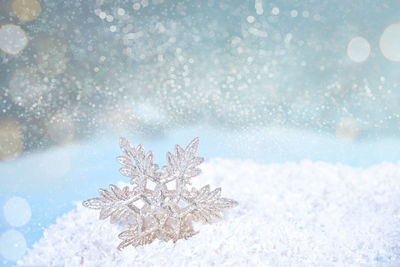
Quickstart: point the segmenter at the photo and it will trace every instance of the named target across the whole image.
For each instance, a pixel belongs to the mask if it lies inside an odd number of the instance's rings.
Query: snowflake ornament
[[[158,172],[159,166],[153,163],[153,154],[151,150],[146,154],[142,145],[135,147],[126,139],[120,138],[120,146],[125,155],[116,159],[124,166],[120,170],[121,174],[131,179],[130,184],[133,186],[126,186],[121,189],[114,185],[110,185],[110,190],[99,189],[100,197],[87,200],[83,202],[83,206],[94,209],[100,209],[100,220],[110,217],[110,223],[124,221],[128,223],[129,229],[120,233],[119,238],[123,240],[119,245],[118,250],[133,244],[134,247],[151,243],[156,239],[175,242],[182,238],[186,239],[196,234],[193,228],[193,222],[201,221],[207,223],[211,223],[217,218],[221,218],[223,210],[237,206],[237,201],[221,197],[221,187],[211,191],[208,184],[199,190],[193,187],[189,190],[192,178],[199,175],[201,171],[198,167],[205,159],[196,156],[200,138],[196,138],[184,149],[177,145],[175,147],[175,154],[167,153],[167,166],[164,166],[162,172]]]

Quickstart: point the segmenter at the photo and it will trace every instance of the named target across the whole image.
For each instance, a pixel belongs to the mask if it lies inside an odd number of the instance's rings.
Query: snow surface
[[[98,220],[98,211],[86,209],[79,203],[76,209],[65,214],[46,230],[43,237],[18,264],[22,265],[73,266],[234,266],[344,266],[400,266],[400,160],[397,164],[385,163],[364,169],[318,162],[304,161],[300,163],[270,164],[259,164],[249,161],[225,160],[215,160],[202,165],[203,174],[194,180],[195,187],[210,183],[211,188],[222,186],[222,195],[239,201],[239,206],[226,212],[224,219],[210,225],[195,225],[200,233],[187,240],[181,240],[176,243],[157,241],[149,245],[137,248],[129,247],[120,252],[116,248],[120,241],[117,236],[122,229],[120,225]]]

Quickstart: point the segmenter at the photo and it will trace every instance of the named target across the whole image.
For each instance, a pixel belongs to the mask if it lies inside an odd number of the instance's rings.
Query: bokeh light
[[[190,1],[92,1],[62,2],[8,0],[7,11],[0,14],[8,21],[21,24],[29,39],[28,47],[16,57],[10,57],[2,53],[0,89],[2,96],[2,111],[7,117],[18,118],[25,135],[25,151],[43,148],[76,140],[91,138],[95,135],[122,128],[132,132],[152,132],[152,137],[166,134],[177,126],[187,126],[199,123],[238,130],[254,127],[277,127],[316,130],[335,135],[338,118],[349,117],[356,119],[363,131],[363,137],[382,133],[393,134],[396,128],[399,113],[395,101],[398,97],[399,78],[379,60],[376,42],[384,28],[388,26],[380,40],[382,54],[396,61],[396,35],[392,33],[398,24],[389,25],[386,21],[396,21],[395,14],[377,9],[378,4],[370,0],[365,8],[369,15],[364,17],[337,10],[340,5],[327,2],[319,8],[312,5],[297,5],[287,2],[268,2],[256,0],[249,3],[209,1],[194,3]],[[17,6],[42,11],[35,20],[22,23],[15,18]],[[383,16],[388,14],[388,20],[382,21],[368,19]],[[396,4],[387,4],[395,11]],[[385,77],[385,82],[381,82],[380,76]],[[386,48],[389,42],[393,48]]]
[[[275,7],[273,9],[272,7],[271,13],[274,15],[278,15],[280,12],[279,8]]]
[[[7,25],[2,25],[0,28],[0,50],[7,54],[14,55],[16,55],[20,53],[27,47],[28,43],[28,38],[24,30],[19,26],[12,24],[5,24]]]
[[[54,76],[58,75],[64,72],[67,66],[68,61],[67,54],[67,48],[65,44],[61,40],[51,37],[46,37],[39,39],[35,46],[37,53],[36,57],[36,61],[40,71],[45,75]]]
[[[257,15],[261,15],[265,12],[264,11],[262,3],[262,0],[255,0],[255,7],[254,5]]]
[[[360,63],[366,61],[369,56],[371,51],[371,47],[369,43],[365,38],[358,36],[350,40],[350,42],[347,47],[347,54],[350,59],[355,62]]]
[[[11,5],[13,13],[22,21],[28,22],[34,20],[38,17],[41,12],[41,7],[40,3],[36,0],[13,0]]]
[[[384,56],[388,59],[392,61],[400,61],[400,23],[396,24],[393,24],[387,27],[382,34],[380,38],[379,45],[381,51]]]
[[[51,88],[46,84],[46,79],[42,78],[37,70],[33,67],[21,67],[23,68],[16,69],[10,80],[8,88],[8,93],[12,98],[14,102],[20,106],[24,106],[30,108],[34,108],[43,104],[44,100],[43,97]]]
[[[254,23],[255,19],[255,17],[253,16],[249,16],[248,15],[247,20],[249,23]]]
[[[3,207],[3,213],[6,220],[11,226],[15,227],[19,227],[24,225],[30,220],[31,216],[31,208],[29,204],[24,198],[18,197],[11,197],[11,198],[7,200]]]
[[[154,126],[159,125],[165,123],[166,119],[166,115],[163,111],[163,110],[156,106],[149,103],[141,103],[135,108],[136,112],[136,116],[139,121],[145,125],[150,125]]]
[[[359,135],[360,131],[360,129],[356,120],[352,118],[348,117],[342,117],[338,122],[336,126],[336,137],[341,140],[347,142],[351,142],[355,140]]]
[[[17,158],[22,152],[24,147],[24,136],[20,127],[18,123],[10,119],[0,119],[0,160],[13,160]]]
[[[52,140],[58,144],[62,144],[70,142],[74,140],[75,134],[75,127],[73,122],[70,116],[64,112],[60,112],[53,115],[46,124],[47,134],[49,135]]]
[[[12,229],[3,233],[0,237],[0,253],[4,259],[11,261],[16,261],[22,257],[25,253],[27,246],[26,241],[23,235],[18,231]]]
[[[375,159],[345,152],[358,152],[357,147],[377,141],[376,160],[397,157],[395,150],[386,152],[387,140],[399,140],[400,110],[400,77],[398,73],[400,58],[400,1],[386,1],[384,5],[374,0],[366,0],[363,5],[346,1],[276,1],[254,0],[250,1],[124,0],[63,1],[41,0],[0,0],[0,160],[13,160],[0,163],[5,168],[12,166],[21,171],[14,174],[0,171],[0,176],[11,182],[3,187],[11,192],[4,197],[2,210],[5,224],[22,232],[31,245],[29,233],[39,226],[31,218],[31,208],[39,206],[29,190],[50,191],[50,198],[73,197],[84,191],[72,189],[93,176],[90,158],[98,162],[111,155],[108,146],[122,135],[142,143],[155,143],[159,149],[168,142],[186,138],[189,133],[204,139],[206,159],[214,157],[252,158],[258,161],[298,160],[306,157],[348,163],[371,162]],[[100,144],[102,146],[75,154],[75,148]],[[308,138],[309,133],[313,142],[302,142],[298,147],[291,144]],[[34,168],[19,168],[32,160]],[[53,190],[66,189],[65,194],[53,194]],[[50,213],[42,213],[50,220]]]
[[[122,132],[120,131],[126,132],[130,130],[128,129],[136,129],[140,126],[135,115],[133,111],[128,108],[117,108],[108,112],[102,117],[99,118],[99,120],[104,122],[106,130],[109,131]]]

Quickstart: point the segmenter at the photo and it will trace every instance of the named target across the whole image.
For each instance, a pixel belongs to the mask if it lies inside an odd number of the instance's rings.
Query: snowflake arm
[[[200,175],[201,171],[197,166],[204,162],[204,158],[196,156],[197,154],[199,143],[199,138],[196,138],[190,142],[185,149],[182,148],[178,145],[175,146],[175,154],[167,153],[167,161],[168,165],[164,169],[164,178],[166,177],[170,178],[165,181],[168,182],[176,180],[176,189],[180,195],[185,189],[185,186],[191,184],[190,179],[194,177]]]
[[[122,219],[128,220],[130,216],[136,218],[139,211],[137,207],[133,205],[131,199],[135,196],[134,192],[131,192],[127,186],[121,189],[114,185],[110,185],[110,191],[103,189],[99,189],[100,198],[94,198],[87,200],[83,202],[83,206],[93,209],[101,209],[99,219],[103,220],[110,217],[110,222],[114,223]]]
[[[191,203],[187,208],[183,210],[183,214],[192,214],[192,221],[202,221],[206,223],[212,223],[216,219],[222,218],[222,212],[226,209],[235,207],[238,203],[236,201],[226,198],[221,197],[221,188],[217,188],[210,192],[210,186],[206,185],[198,191],[193,189],[192,193],[194,196],[190,202]]]
[[[153,154],[150,150],[146,155],[142,145],[140,145],[136,148],[128,141],[124,138],[120,138],[120,149],[124,152],[125,156],[117,157],[117,161],[125,167],[120,168],[120,173],[125,176],[131,178],[130,183],[137,186],[137,189],[141,192],[145,191],[147,179],[152,181],[157,184],[159,184],[159,180],[160,174],[156,172],[159,168],[157,164],[153,164]]]

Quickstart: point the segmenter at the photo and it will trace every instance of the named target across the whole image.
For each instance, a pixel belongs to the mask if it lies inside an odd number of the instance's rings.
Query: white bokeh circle
[[[3,207],[3,213],[6,220],[11,226],[15,227],[19,227],[25,225],[30,219],[32,214],[30,205],[29,204],[24,198],[18,197],[11,197],[11,198],[7,200]]]
[[[22,52],[26,47],[28,43],[28,38],[25,32],[20,26],[12,24],[7,24],[0,27],[0,50],[1,50],[5,53],[11,55],[16,55]]]
[[[392,24],[387,27],[382,34],[380,38],[379,45],[381,51],[384,56],[388,59],[392,61],[400,61],[400,23],[396,24]]]
[[[364,37],[358,36],[351,39],[347,47],[347,54],[350,59],[354,62],[359,63],[364,62],[369,56],[371,51],[371,47],[369,43]]]
[[[26,241],[23,235],[18,231],[12,229],[2,233],[0,237],[0,253],[3,258],[9,261],[16,261],[22,257],[25,254],[27,247]]]

